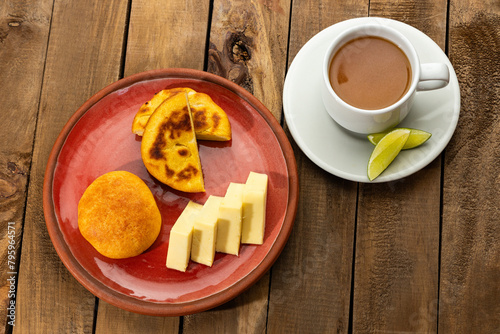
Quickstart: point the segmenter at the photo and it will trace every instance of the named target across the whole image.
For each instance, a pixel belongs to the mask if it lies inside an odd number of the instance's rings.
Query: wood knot
[[[12,162],[8,162],[7,165],[7,169],[14,174],[25,175],[26,173],[22,170],[19,167],[16,163]]]
[[[227,34],[222,50],[222,52],[218,50],[214,43],[210,43],[208,66],[207,70],[212,73],[219,75],[239,85],[251,93],[253,93],[253,81],[246,63],[252,58],[251,50],[252,40],[242,32],[233,32]]]
[[[249,60],[251,58],[248,51],[246,47],[242,41],[238,41],[236,42],[235,42],[232,48],[232,57],[234,62],[238,62],[242,61],[245,62]]]
[[[228,53],[230,58],[233,63],[246,62],[251,59],[251,55],[249,45],[250,39],[242,33],[233,33],[226,39],[226,47],[229,51]]]

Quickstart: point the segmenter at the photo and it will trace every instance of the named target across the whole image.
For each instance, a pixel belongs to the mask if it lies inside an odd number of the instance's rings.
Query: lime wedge
[[[410,135],[406,143],[402,149],[405,150],[414,148],[419,146],[426,142],[431,136],[431,133],[422,130],[406,128],[396,128],[399,129],[406,129],[410,130]],[[388,133],[393,130],[388,131],[379,133],[369,134],[367,137],[370,142],[375,145]]]
[[[374,145],[378,145],[377,144],[390,130],[389,131],[377,133],[369,134],[367,137],[370,142]]]
[[[368,164],[368,177],[370,181],[374,180],[377,177],[389,166],[399,153],[404,146],[410,136],[411,130],[406,128],[397,128],[388,133],[379,140],[370,157]]]

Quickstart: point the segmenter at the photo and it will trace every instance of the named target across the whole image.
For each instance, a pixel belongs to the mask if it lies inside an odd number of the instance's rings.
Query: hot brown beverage
[[[400,48],[393,43],[383,38],[372,36],[367,36],[353,39],[341,47],[334,56],[330,64],[329,75],[331,85],[336,94],[345,102],[357,108],[371,110],[382,109],[394,104],[404,96],[410,87],[412,79],[412,72],[410,63],[407,57]]]

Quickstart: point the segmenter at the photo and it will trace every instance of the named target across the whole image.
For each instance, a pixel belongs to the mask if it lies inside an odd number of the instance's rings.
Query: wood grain
[[[17,272],[20,258],[20,249],[28,181],[41,85],[52,8],[52,2],[44,1],[8,1],[0,3],[0,85],[2,89],[0,96],[0,123],[2,127],[0,134],[0,222],[0,298],[0,333],[14,328],[5,321],[16,324],[15,313],[10,311],[7,319],[7,308],[11,301],[15,301],[15,288],[11,288],[11,282],[15,283],[17,277],[8,272]],[[15,246],[14,252],[10,246]]]
[[[272,333],[326,333],[330,332],[347,333],[349,325],[349,317],[352,263],[357,186],[355,183],[339,179],[322,170],[311,162],[300,150],[289,135],[293,146],[298,166],[300,195],[297,216],[291,236],[283,252],[273,268],[269,306],[268,331]],[[368,1],[325,2],[319,1],[293,2],[289,49],[288,66],[299,50],[313,35],[333,24],[343,20],[366,15],[368,8]]]
[[[224,77],[240,85],[260,100],[279,121],[281,114],[281,101],[284,78],[289,17],[289,1],[262,1],[244,1],[214,0],[208,59],[207,71]]]
[[[461,111],[457,130],[446,150],[443,197],[443,224],[439,321],[439,333],[500,333],[500,208],[499,204],[500,192],[500,92],[499,69],[500,39],[500,3],[496,1],[474,1],[456,0],[450,2],[450,32],[449,41],[450,59],[455,67],[461,90]]]
[[[132,333],[137,332],[180,333],[333,333],[496,333],[500,332],[500,240],[499,213],[500,171],[500,88],[498,55],[500,51],[500,3],[496,0],[362,0],[328,1],[255,0],[249,1],[210,0],[56,1],[8,0],[0,3],[0,219],[0,320],[0,333]],[[381,16],[401,20],[425,32],[448,52],[460,83],[462,107],[458,127],[444,154],[418,173],[399,181],[382,184],[358,184],[336,178],[317,167],[300,151],[289,134],[299,168],[300,196],[296,221],[288,243],[272,269],[251,288],[228,303],[202,313],[184,317],[150,317],[124,311],[95,298],[72,277],[55,252],[46,230],[42,205],[42,189],[45,166],[54,140],[72,113],[95,92],[121,77],[156,68],[181,67],[204,69],[235,81],[255,95],[280,119],[282,112],[282,93],[285,71],[301,47],[316,33],[334,23],[354,17]],[[8,285],[6,278],[8,240],[6,222],[15,222],[18,271],[16,327],[5,326]]]
[[[29,185],[18,287],[17,320],[14,333],[63,333],[92,332],[95,298],[76,281],[66,269],[56,254],[47,232],[43,215],[42,200],[42,190],[45,168],[51,148],[57,136],[67,120],[85,100],[100,89],[118,78],[126,13],[126,3],[119,1],[107,1],[105,4],[99,1],[71,2],[55,1],[42,88]]]
[[[160,334],[179,333],[179,323],[178,318],[160,317],[149,316],[128,312],[100,300],[98,304],[98,315],[96,323],[95,333],[154,333]]]
[[[125,67],[125,76],[144,71],[153,69],[174,67],[204,70],[205,50],[209,13],[209,1],[182,0],[164,1],[142,1],[132,1]]]
[[[353,314],[353,332],[410,332],[429,333],[436,332],[438,292],[439,230],[440,162],[438,158],[423,170],[407,178],[386,184],[362,185],[359,199],[358,214]]]
[[[290,24],[289,49],[289,53],[288,66],[302,46],[311,38],[322,30],[333,24],[349,19],[368,16],[369,0],[346,0],[341,2],[331,1],[310,0],[306,1],[294,2],[291,13],[292,17]]]
[[[268,330],[272,333],[348,333],[349,316],[352,262],[352,251],[354,236],[354,225],[356,202],[356,183],[340,180],[322,170],[300,153],[297,156],[301,192],[297,216],[291,236],[283,252],[272,269],[272,276],[269,309]]]
[[[183,334],[210,333],[264,333],[266,329],[267,308],[269,285],[269,272],[247,291],[230,301],[220,306],[208,311],[194,315],[184,317],[183,330]]]
[[[383,0],[371,0],[369,15],[379,17],[386,17],[403,22],[417,28],[430,36],[444,51],[446,38],[447,14],[447,0],[441,0],[424,1],[402,0],[389,1]]]
[[[355,255],[353,315],[353,332],[409,332],[432,333],[437,331],[438,278],[439,272],[440,196],[441,165],[439,158],[421,171],[401,180],[385,184],[360,184]],[[446,1],[379,1],[370,1],[370,16],[393,18],[413,26],[425,33],[440,45],[444,51],[446,34]]]
[[[148,70],[160,68],[181,67],[202,70],[205,57],[205,49],[209,12],[209,1],[155,1],[145,0],[132,2],[128,31],[127,50],[124,72],[126,76]],[[96,333],[132,333],[140,331],[155,333],[177,333],[179,329],[180,317],[165,318],[145,316],[131,313],[117,308],[107,303],[100,301],[98,311]]]
[[[210,34],[210,44],[208,58],[207,71],[224,77],[242,86],[263,102],[278,120],[281,114],[281,100],[285,66],[289,6],[286,1],[242,1],[218,0],[214,1]],[[216,309],[184,318],[184,331],[190,333],[210,333],[231,332],[235,330],[239,333],[261,333],[265,331],[266,325],[267,303],[269,287],[269,277],[267,274],[255,285],[232,301]]]
[[[238,1],[220,0],[214,1],[210,34],[210,43],[208,53],[207,71],[229,79],[246,89],[264,103],[278,120],[281,113],[281,96],[285,66],[286,43],[288,24],[288,5],[283,1],[266,2],[262,1]],[[222,332],[257,333],[264,332],[266,327],[267,303],[269,288],[269,275],[265,275],[262,279],[240,296],[216,309],[199,314],[184,317],[184,332],[189,333],[218,333]]]

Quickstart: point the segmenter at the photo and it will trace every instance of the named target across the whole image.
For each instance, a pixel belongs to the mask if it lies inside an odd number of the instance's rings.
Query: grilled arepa
[[[190,92],[188,95],[189,103],[193,118],[196,138],[200,140],[227,141],[231,139],[231,128],[229,120],[224,110],[217,105],[211,98],[209,95],[198,92]]]
[[[204,192],[204,184],[201,166],[193,124],[192,117],[185,92],[179,92],[164,101],[153,113],[147,123],[141,145],[141,153],[142,159],[148,171],[161,182],[175,189],[186,192]]]
[[[161,228],[162,218],[153,196],[147,185],[137,176],[129,172],[123,171],[115,171],[104,174],[93,181],[85,191],[78,204],[78,227],[83,237],[101,254],[109,258],[120,259],[136,256],[142,253],[152,245],[158,236]]]
[[[146,102],[142,105],[137,113],[134,118],[132,125],[132,132],[142,137],[145,127],[151,115],[160,104],[168,98],[181,92],[191,93],[189,92],[195,93],[195,91],[189,88],[181,87],[177,88],[168,89],[157,92],[151,100]]]
[[[203,93],[197,92],[192,89],[183,87],[169,89],[163,90],[155,94],[153,98],[142,105],[134,118],[132,126],[132,132],[138,135],[142,136],[146,125],[151,115],[154,111],[163,101],[180,92],[185,92],[187,93],[194,123],[194,129],[197,140],[227,141],[231,139],[231,128],[229,120],[224,110],[213,101],[209,95]]]

